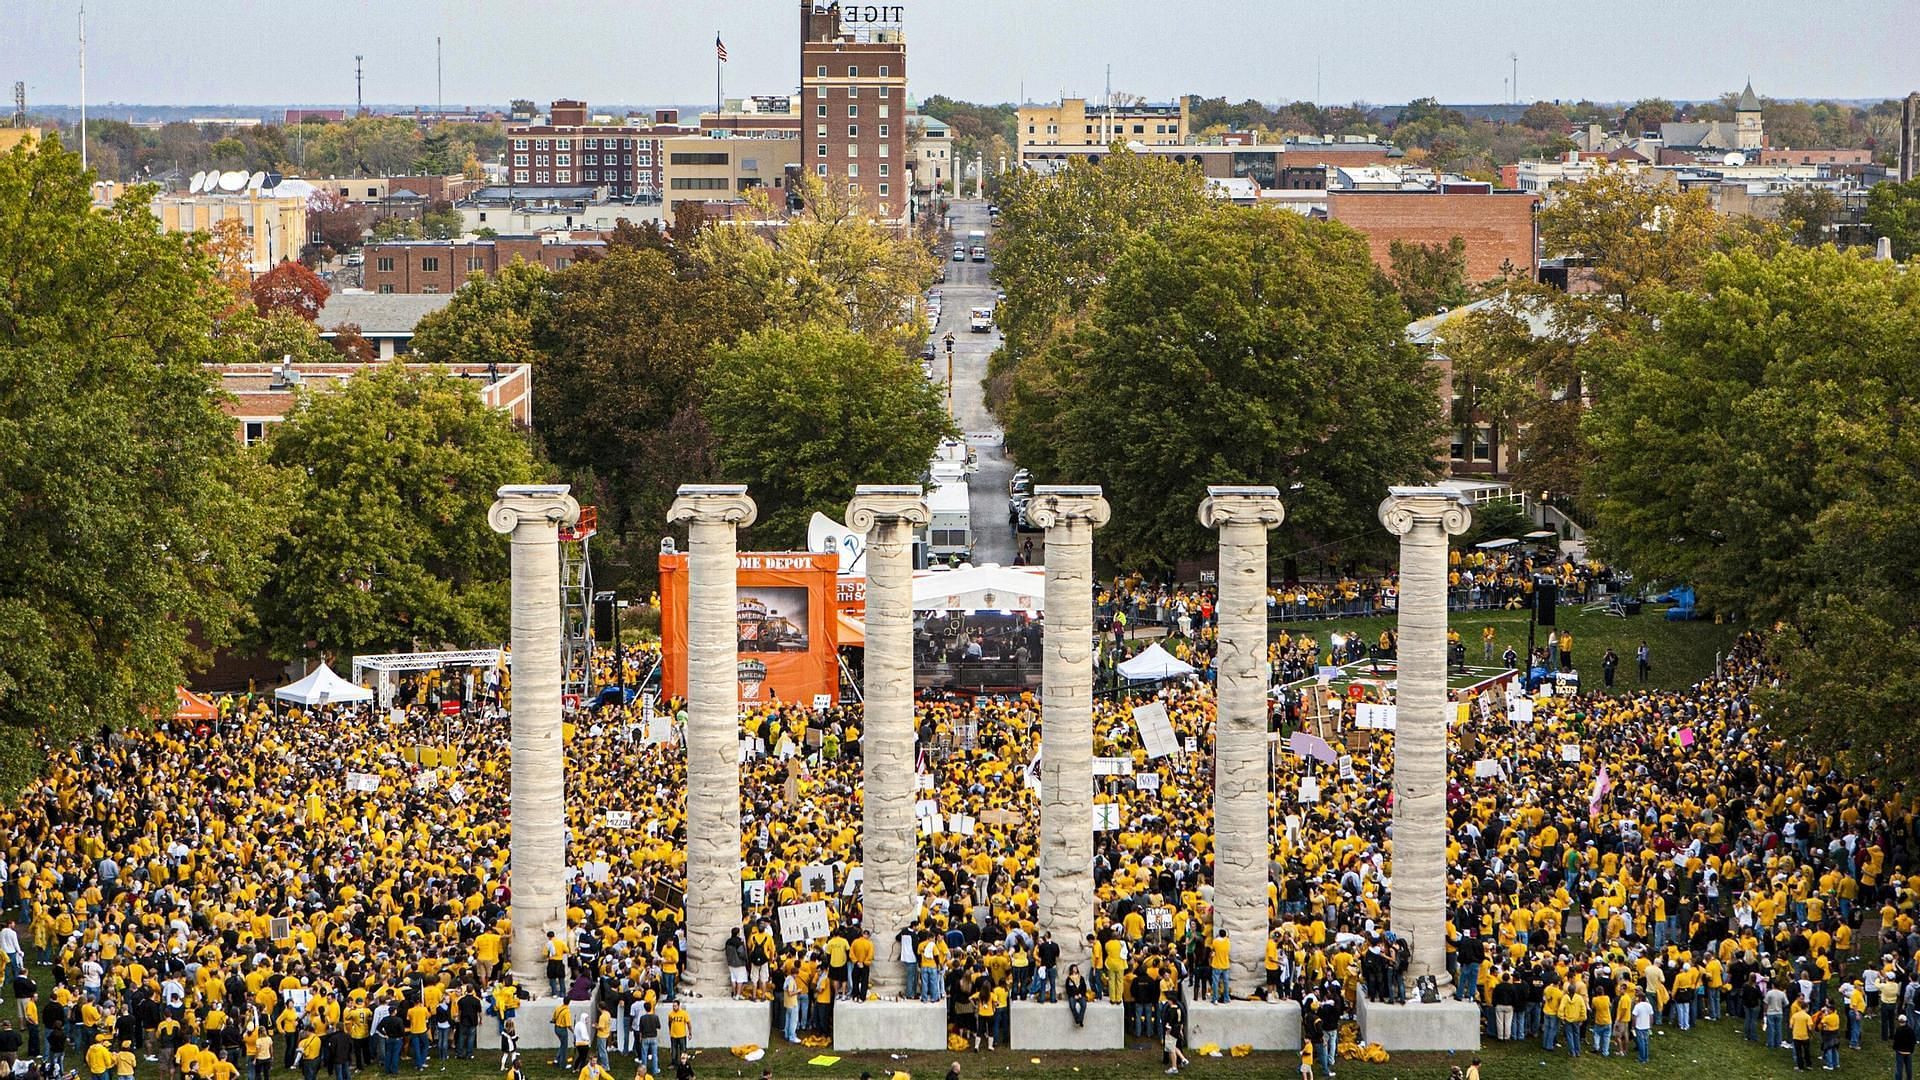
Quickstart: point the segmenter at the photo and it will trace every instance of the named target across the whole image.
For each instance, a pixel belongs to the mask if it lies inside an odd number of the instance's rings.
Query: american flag
[[[720,37],[716,34],[716,54],[719,61],[725,63],[728,59],[728,55],[726,47]]]

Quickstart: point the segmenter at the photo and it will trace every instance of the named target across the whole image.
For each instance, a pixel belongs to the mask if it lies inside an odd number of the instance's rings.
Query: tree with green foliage
[[[1033,364],[1022,368],[1017,433],[1023,461],[1041,481],[1103,484],[1115,512],[1101,535],[1103,550],[1123,566],[1166,568],[1213,545],[1193,515],[1208,483],[1276,483],[1286,494],[1291,535],[1325,541],[1366,532],[1385,487],[1431,477],[1441,418],[1435,406],[1435,376],[1405,336],[1405,313],[1387,280],[1372,264],[1364,237],[1342,225],[1261,210],[1217,206],[1202,215],[1166,223],[1134,236],[1112,263],[1097,303],[1074,331],[1056,338]]]
[[[535,344],[536,428],[551,459],[590,483],[581,496],[599,503],[601,529],[635,539],[629,582],[651,581],[654,572],[646,555],[665,525],[666,510],[678,485],[712,478],[711,439],[700,410],[700,382],[713,348],[757,327],[763,308],[742,298],[732,282],[680,274],[671,256],[657,249],[608,248],[604,257],[576,262],[554,276],[550,310],[537,314]]]
[[[1841,211],[1840,201],[1832,191],[1826,189],[1806,188],[1791,188],[1781,195],[1779,208],[1778,223],[1792,235],[1794,242],[1806,248],[1836,241],[1835,228]]]
[[[385,242],[397,240],[422,239],[425,234],[421,221],[412,217],[390,215],[379,219],[373,223],[371,230],[371,239],[375,242]]]
[[[427,210],[422,219],[422,229],[425,238],[441,240],[456,239],[462,235],[464,228],[464,217],[450,202],[442,201]]]
[[[1395,239],[1390,242],[1389,253],[1390,264],[1389,275],[1405,306],[1414,317],[1419,318],[1466,303],[1472,297],[1466,279],[1466,244],[1462,237],[1455,235],[1445,244],[1431,244]]]
[[[1876,239],[1883,237],[1891,239],[1894,259],[1904,262],[1920,254],[1920,177],[1903,183],[1883,182],[1869,189],[1867,206],[1864,216]]]
[[[499,485],[535,481],[537,469],[526,439],[506,414],[485,405],[473,383],[442,372],[415,374],[398,362],[365,370],[337,387],[303,390],[298,405],[267,443],[271,461],[300,481],[289,494],[288,530],[273,558],[274,569],[258,601],[262,637],[274,655],[282,657],[470,645],[504,639],[507,629],[508,551],[485,521]]]
[[[809,328],[797,331],[771,329],[749,334],[717,350],[703,377],[702,414],[712,435],[716,475],[725,481],[748,483],[761,510],[753,541],[763,548],[804,548],[808,523],[815,510],[839,518],[854,487],[863,483],[913,483],[921,476],[941,437],[954,432],[940,396],[914,360],[898,350],[843,329]]]
[[[1855,768],[1909,762],[1920,747],[1920,705],[1903,661],[1920,654],[1920,577],[1912,572],[1912,553],[1920,550],[1920,433],[1910,419],[1920,407],[1920,279],[1856,253],[1824,248],[1724,254],[1708,260],[1695,290],[1670,295],[1636,349],[1617,365],[1587,421],[1597,460],[1590,486],[1602,550],[1644,580],[1694,585],[1703,606],[1783,629],[1776,642],[1786,675],[1779,722],[1820,748],[1841,751]]]
[[[1164,156],[1115,150],[1094,163],[1075,159],[1051,175],[1022,170],[1009,177],[1000,195],[1001,216],[994,238],[993,280],[1007,293],[994,315],[1005,341],[990,370],[989,401],[997,411],[1009,398],[1013,374],[1056,333],[1073,322],[1099,294],[1113,260],[1134,236],[1160,223],[1196,217],[1213,205],[1198,166],[1177,164]]]
[[[870,208],[842,182],[829,182],[801,173],[798,186],[804,209],[782,219],[757,191],[748,198],[761,208],[749,215],[758,221],[780,220],[779,225],[761,226],[726,220],[698,230],[685,245],[694,271],[710,282],[727,282],[738,302],[754,306],[754,323],[796,329],[807,326],[845,327],[904,351],[925,338],[922,293],[931,280],[934,261],[927,247],[912,237],[898,235],[872,218]]]
[[[423,136],[420,140],[416,156],[413,162],[413,170],[422,175],[443,176],[457,171],[460,159],[455,156],[450,134],[443,130],[437,130]]]
[[[34,741],[63,742],[100,727],[135,725],[172,708],[175,686],[244,628],[249,598],[265,577],[267,551],[280,527],[276,480],[255,454],[242,450],[205,363],[238,359],[237,350],[214,332],[235,298],[216,278],[212,259],[192,236],[162,233],[149,208],[152,188],[134,189],[109,208],[95,211],[79,157],[50,138],[30,141],[0,155],[0,418],[0,784],[18,786],[41,760]]]
[[[419,359],[442,364],[535,363],[544,356],[538,339],[553,301],[553,278],[543,265],[517,260],[492,275],[474,277],[457,290],[447,306],[420,319],[411,342],[413,352]]]

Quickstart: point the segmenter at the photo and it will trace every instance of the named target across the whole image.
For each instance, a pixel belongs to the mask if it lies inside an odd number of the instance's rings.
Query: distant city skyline
[[[1920,50],[1914,49],[1913,0],[1838,0],[1822,5],[1752,5],[1712,10],[1713,19],[1675,18],[1682,6],[1650,0],[1562,3],[1555,17],[1477,2],[1377,3],[1334,8],[1290,0],[1253,6],[1196,2],[1147,8],[1118,0],[923,0],[903,7],[911,93],[917,100],[935,94],[988,103],[1102,95],[1111,63],[1113,88],[1160,101],[1182,93],[1245,99],[1394,104],[1429,95],[1448,102],[1487,103],[1513,99],[1511,54],[1517,52],[1520,100],[1710,99],[1751,81],[1764,97],[1879,100],[1920,88]],[[450,105],[581,97],[591,105],[705,104],[714,93],[715,32],[726,41],[725,96],[790,93],[798,80],[798,0],[688,0],[674,5],[596,0],[548,0],[533,8],[500,0],[315,0],[298,6],[212,0],[183,7],[132,0],[89,0],[87,94],[90,105],[352,104],[355,54],[363,55],[368,105],[430,107],[436,103],[435,36],[444,44],[444,100]],[[0,9],[0,83],[24,78],[30,106],[78,104],[77,3],[13,0]]]

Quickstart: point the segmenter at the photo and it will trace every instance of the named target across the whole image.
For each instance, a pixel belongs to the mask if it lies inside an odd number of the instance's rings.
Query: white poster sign
[[[633,817],[633,811],[618,811],[608,810],[604,815],[606,827],[613,829],[627,829],[632,827]]]
[[[1316,803],[1320,801],[1320,783],[1315,777],[1307,776],[1301,778],[1298,791],[1298,801],[1302,803]]]
[[[962,835],[973,835],[976,827],[976,819],[971,816],[963,814],[954,814],[949,816],[947,821],[948,831]]]
[[[766,898],[766,882],[762,878],[743,882],[743,893],[748,903],[754,906],[764,905]]]
[[[1341,780],[1350,781],[1356,778],[1353,759],[1350,755],[1342,755],[1338,761],[1338,774]]]
[[[804,891],[811,892],[831,893],[834,887],[835,875],[833,866],[825,864],[812,864],[803,868],[800,876]]]
[[[916,789],[923,791],[931,791],[935,789],[934,777],[930,774],[924,773],[918,773],[916,776]]]
[[[1149,930],[1170,930],[1172,926],[1172,911],[1168,908],[1162,907],[1148,908],[1145,914],[1145,927]]]
[[[1577,744],[1565,744],[1560,747],[1560,756],[1562,761],[1568,763],[1578,763],[1581,759],[1581,747]]]
[[[1385,704],[1367,703],[1358,703],[1355,710],[1355,726],[1362,729],[1391,731],[1397,729],[1397,706]]]
[[[373,793],[379,790],[381,786],[381,778],[375,774],[360,772],[348,772],[346,784],[348,790],[354,792]]]
[[[1184,742],[1185,753],[1192,754],[1198,752],[1198,741],[1196,736],[1186,736]]]
[[[1100,803],[1093,806],[1094,831],[1118,831],[1122,826],[1124,818],[1122,805],[1115,803]]]
[[[1500,763],[1493,759],[1479,759],[1474,764],[1474,778],[1479,779],[1494,779],[1499,777],[1502,771]]]
[[[1534,704],[1530,698],[1520,697],[1512,702],[1509,712],[1510,721],[1518,725],[1530,724],[1533,719]]]
[[[850,896],[863,885],[864,875],[862,866],[849,869],[846,879],[841,888],[841,895]]]
[[[1091,760],[1093,776],[1112,775],[1133,775],[1133,764],[1131,758],[1123,757],[1096,757]]]
[[[812,699],[814,711],[824,711],[832,708],[832,696],[829,694],[815,694]]]
[[[811,941],[827,937],[831,934],[827,905],[823,900],[783,906],[778,909],[779,924],[782,940],[786,942]]]
[[[1142,790],[1159,790],[1161,778],[1157,773],[1144,772],[1134,775],[1136,788]]]
[[[466,788],[461,784],[456,782],[448,788],[447,795],[450,801],[456,805],[464,803],[468,794]]]
[[[1156,759],[1174,754],[1179,744],[1164,703],[1154,702],[1131,709],[1132,716],[1138,729],[1142,744],[1149,759]]]

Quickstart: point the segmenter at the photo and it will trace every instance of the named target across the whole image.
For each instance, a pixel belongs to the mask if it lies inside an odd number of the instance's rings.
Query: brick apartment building
[[[802,161],[821,177],[844,177],[857,194],[870,200],[882,219],[905,221],[909,194],[908,115],[905,39],[900,29],[853,24],[853,14],[898,12],[892,5],[850,5],[844,21],[840,3],[822,4],[801,0],[801,104]]]
[[[660,152],[660,140],[698,129],[681,126],[677,109],[655,110],[652,125],[624,124],[589,124],[587,104],[583,101],[563,99],[552,102],[546,122],[512,127],[508,131],[508,162],[510,183],[516,187],[605,187],[610,198],[657,198],[664,187],[664,164]]]
[[[518,260],[541,264],[551,270],[563,269],[579,256],[580,249],[604,247],[604,240],[567,233],[465,240],[411,240],[369,244],[364,249],[363,287],[371,293],[453,293],[475,273],[492,274]]]
[[[1538,268],[1535,211],[1541,197],[1531,192],[1499,191],[1332,191],[1327,192],[1328,216],[1367,235],[1374,262],[1384,269],[1390,265],[1389,253],[1392,240],[1445,245],[1457,234],[1467,243],[1467,281],[1475,283],[1498,277],[1507,264],[1530,279]]]

